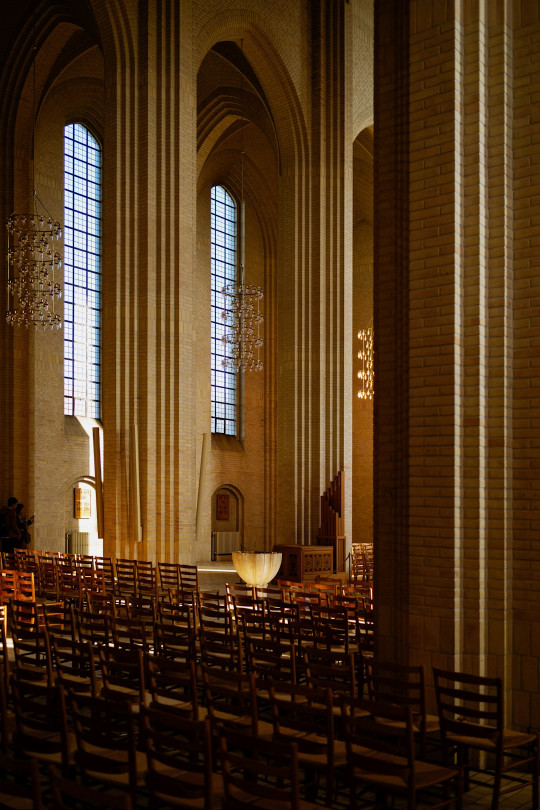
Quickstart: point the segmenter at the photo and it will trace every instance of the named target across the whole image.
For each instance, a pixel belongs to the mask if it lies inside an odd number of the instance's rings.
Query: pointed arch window
[[[101,201],[102,197],[101,172],[102,155],[99,143],[87,128],[79,123],[66,125],[64,132],[64,410],[64,414],[100,418],[101,285],[102,235]]]
[[[224,365],[231,348],[222,340],[226,327],[221,314],[225,307],[225,299],[221,292],[226,285],[237,281],[237,254],[238,208],[234,200],[225,188],[216,184],[211,190],[211,429],[212,433],[237,436],[238,404],[238,374],[233,368],[228,368]]]

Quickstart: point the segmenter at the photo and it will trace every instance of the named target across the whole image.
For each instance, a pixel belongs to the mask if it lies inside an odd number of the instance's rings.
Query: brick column
[[[313,49],[311,146],[306,188],[309,192],[310,216],[297,224],[306,245],[305,264],[294,278],[284,279],[280,301],[280,360],[285,377],[280,378],[280,475],[281,499],[285,508],[282,525],[289,542],[312,542],[316,536],[319,523],[320,497],[339,469],[346,469],[346,530],[350,532],[352,353],[352,145],[348,89],[350,61],[350,50],[348,42],[350,10],[342,0],[319,0],[311,5]],[[304,192],[299,183],[303,174],[297,170],[295,196]],[[294,517],[285,506],[292,501]],[[302,209],[296,209],[295,216],[302,214]]]
[[[157,0],[139,7],[142,15],[119,47],[125,58],[117,62],[116,71],[107,70],[109,98],[116,100],[108,106],[108,141],[116,145],[107,158],[104,176],[110,187],[104,191],[106,226],[115,232],[107,234],[107,244],[117,244],[117,254],[104,257],[105,296],[104,323],[108,353],[104,358],[105,495],[107,544],[120,556],[134,555],[146,559],[172,559],[191,563],[197,491],[195,461],[193,341],[192,323],[195,198],[196,103],[189,20],[181,19],[179,6]],[[128,490],[129,429],[132,422],[138,423],[143,540],[140,545],[132,543],[133,531],[128,519],[130,494]],[[189,15],[188,4],[182,4],[182,14]]]
[[[376,312],[375,505],[379,655],[424,662],[429,675],[432,664],[505,677],[508,716],[520,725],[537,724],[538,656],[533,630],[538,608],[536,463],[537,355],[540,327],[535,317],[535,178],[536,154],[534,93],[540,25],[538,9],[492,3],[441,5],[428,0],[413,3],[385,2],[376,5],[375,308]]]

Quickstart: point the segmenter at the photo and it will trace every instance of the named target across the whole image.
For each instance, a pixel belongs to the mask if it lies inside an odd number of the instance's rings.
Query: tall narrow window
[[[222,186],[214,186],[211,191],[211,431],[215,433],[235,436],[237,432],[237,372],[225,365],[230,348],[222,340],[226,327],[221,315],[225,305],[225,299],[221,292],[224,287],[237,279],[237,231],[238,221],[237,206],[228,192]]]
[[[64,131],[64,325],[64,414],[100,418],[101,284],[101,150],[99,144],[86,127],[80,124],[69,124]]]

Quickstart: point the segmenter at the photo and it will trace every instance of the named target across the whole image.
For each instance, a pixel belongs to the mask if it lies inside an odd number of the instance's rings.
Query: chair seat
[[[91,746],[86,746],[85,749],[87,755],[94,753],[100,757],[107,756],[108,764],[111,769],[107,771],[99,770],[94,770],[91,766],[85,768],[86,775],[95,781],[128,789],[129,785],[130,775],[125,768],[126,761],[124,752],[96,747],[93,752]],[[147,769],[147,761],[146,754],[136,750],[136,760],[137,784],[143,785]],[[115,763],[118,763],[118,771],[115,771]]]
[[[485,736],[479,737],[465,735],[455,734],[449,731],[447,735],[449,742],[455,743],[473,748],[480,748],[487,751],[491,750],[496,751],[497,740],[494,732],[492,740]],[[503,740],[502,744],[504,750],[530,745],[536,739],[536,735],[505,728],[503,731]]]
[[[296,742],[299,744],[298,753],[299,762],[315,764],[319,762],[325,766],[328,761],[328,742],[326,738],[312,733],[307,733],[281,726],[279,735],[274,735],[275,741],[292,742]],[[334,740],[333,748],[334,762],[335,767],[345,764],[347,756],[346,747],[344,742],[339,740]],[[319,754],[317,748],[321,749]]]
[[[283,810],[284,805],[283,801],[262,798],[260,799],[253,799],[253,795],[242,791],[234,787],[231,791],[231,797],[234,801],[235,810],[241,810],[244,808],[258,808],[258,810]],[[298,810],[331,810],[327,806],[321,804],[299,799],[298,806]],[[225,807],[230,807],[230,804],[226,804]]]
[[[355,769],[355,773],[365,782],[382,789],[386,788],[395,791],[402,790],[405,795],[408,789],[408,778],[409,772],[407,758],[399,757],[377,751],[371,751],[374,764],[374,770]],[[443,781],[455,778],[458,774],[458,770],[427,762],[416,760],[415,765],[415,782],[417,791],[439,784]],[[385,773],[377,773],[378,763],[390,764],[397,769],[403,768],[403,776]],[[370,748],[357,748],[356,753],[361,752],[363,756],[370,756]]]

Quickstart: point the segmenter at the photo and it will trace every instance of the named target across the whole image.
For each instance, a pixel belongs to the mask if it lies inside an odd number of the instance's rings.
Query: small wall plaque
[[[225,493],[218,493],[216,496],[216,520],[227,521],[229,520],[229,495]]]
[[[81,519],[91,517],[91,493],[89,489],[83,488],[74,488],[74,519]]]

